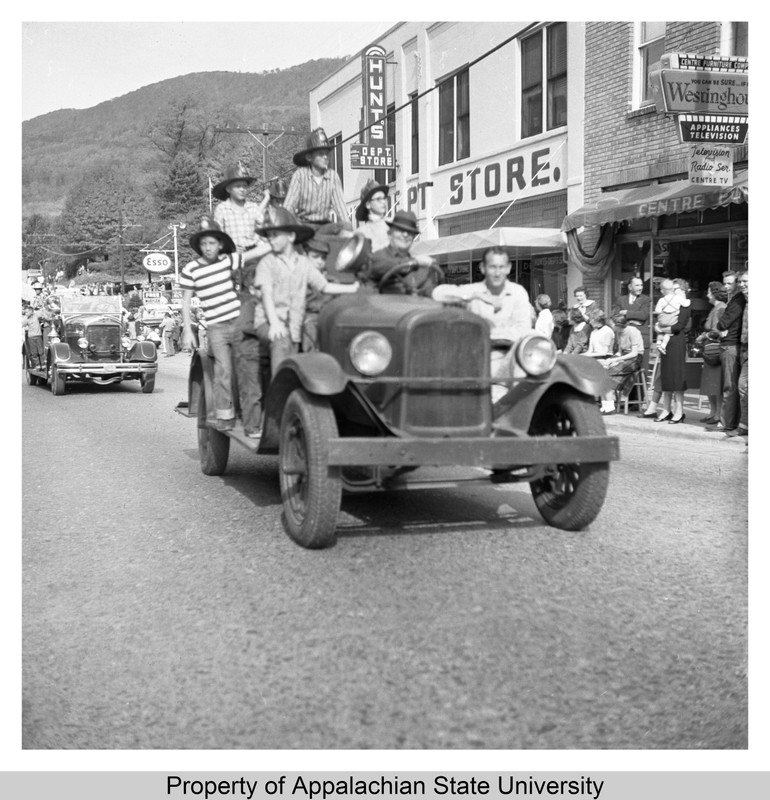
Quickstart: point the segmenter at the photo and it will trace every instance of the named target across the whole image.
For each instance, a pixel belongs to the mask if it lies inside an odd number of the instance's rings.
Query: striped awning
[[[601,194],[598,198],[566,216],[562,225],[563,231],[636,219],[715,208],[731,204],[748,202],[748,170],[736,174],[731,188],[722,188],[692,184],[687,180],[645,186]]]

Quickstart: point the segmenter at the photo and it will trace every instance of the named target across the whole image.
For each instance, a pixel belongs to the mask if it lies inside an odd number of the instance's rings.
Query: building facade
[[[674,120],[659,112],[650,89],[650,73],[663,54],[674,52],[748,56],[747,24],[726,22],[400,22],[375,41],[385,52],[385,97],[387,143],[395,146],[395,170],[354,169],[351,162],[350,143],[366,142],[362,57],[353,58],[310,92],[311,126],[322,126],[334,144],[334,167],[340,175],[351,216],[365,182],[373,177],[390,187],[391,206],[415,212],[425,241],[440,239],[453,244],[432,249],[450,281],[465,282],[475,279],[483,245],[461,244],[482,239],[493,228],[540,229],[543,235],[508,248],[515,266],[512,277],[527,288],[532,298],[542,292],[550,294],[554,307],[561,300],[571,305],[574,289],[584,284],[590,297],[608,309],[632,275],[641,275],[654,293],[656,280],[671,274],[691,280],[697,313],[705,312],[705,287],[726,269],[744,265],[748,244],[748,144],[733,147],[734,193],[717,197],[687,187],[689,146],[680,142]],[[637,190],[650,194],[644,212],[613,222],[604,241],[604,268],[585,268],[590,259],[577,256],[566,231],[573,230],[586,254],[598,243],[601,225],[579,215],[582,209],[614,203]],[[679,204],[662,202],[666,190],[681,189],[688,198]]]
[[[748,57],[748,24],[743,22],[587,22],[585,28],[585,148],[583,194],[585,207],[594,210],[614,204],[624,206],[623,219],[615,223],[615,254],[604,278],[584,277],[583,282],[594,300],[609,307],[615,297],[625,291],[625,283],[636,274],[644,279],[647,290],[656,294],[659,281],[665,277],[684,277],[691,283],[694,325],[709,312],[705,291],[710,281],[720,280],[723,270],[743,268],[748,256],[748,144],[732,146],[733,191],[720,192],[688,183],[688,165],[692,144],[680,142],[676,119],[658,110],[650,84],[651,74],[663,53],[685,53],[727,57]],[[585,226],[580,235],[586,249],[590,249],[598,235],[596,226]],[[572,224],[585,221],[578,213]],[[666,199],[677,196],[678,203]],[[602,221],[600,214],[591,221]]]
[[[395,111],[386,121],[388,143],[396,146],[395,170],[352,169],[349,149],[351,142],[366,141],[359,132],[363,121],[362,58],[354,58],[313,90],[310,96],[311,124],[322,127],[335,144],[335,161],[351,211],[356,207],[364,183],[372,177],[390,186],[391,206],[415,212],[425,240],[505,227],[548,229],[550,242],[533,236],[531,246],[525,241],[509,248],[515,267],[514,277],[534,295],[544,290],[557,297],[567,292],[567,266],[563,259],[564,245],[559,229],[570,205],[575,207],[582,202],[583,138],[584,24],[575,22],[402,22],[393,27],[375,42],[386,52],[386,111]],[[449,279],[464,283],[472,279],[483,250],[477,247],[437,255]]]

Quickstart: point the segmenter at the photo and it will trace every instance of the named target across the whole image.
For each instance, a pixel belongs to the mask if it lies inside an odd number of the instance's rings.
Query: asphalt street
[[[234,445],[226,474],[204,477],[198,465],[194,422],[173,412],[186,395],[187,355],[161,358],[155,393],[143,396],[136,385],[70,387],[60,398],[41,386],[23,386],[23,747],[27,749],[565,749],[742,749],[747,747],[747,459],[745,442],[704,433],[691,406],[687,425],[659,425],[630,416],[607,417],[607,427],[621,438],[621,460],[613,465],[608,499],[597,521],[584,533],[559,532],[542,524],[526,487],[473,486],[344,498],[337,546],[323,551],[303,551],[283,531],[275,458],[257,457]]]

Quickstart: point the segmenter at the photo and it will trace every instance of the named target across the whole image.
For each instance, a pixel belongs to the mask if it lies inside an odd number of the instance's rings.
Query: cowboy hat
[[[305,248],[316,252],[325,255],[329,254],[330,247],[328,242],[321,239],[314,235],[312,238],[304,243]]]
[[[212,194],[216,199],[223,200],[228,199],[227,187],[232,183],[239,180],[246,181],[249,185],[257,179],[248,175],[244,167],[240,163],[234,167],[228,167],[225,173],[225,178],[220,182],[215,185],[212,189]]]
[[[394,215],[393,220],[386,220],[386,224],[391,228],[395,228],[401,230],[417,235],[420,233],[417,223],[416,217],[414,213],[409,211],[398,210]]]
[[[190,236],[189,242],[190,246],[198,255],[203,255],[199,243],[204,236],[211,236],[219,240],[222,245],[222,252],[228,254],[236,252],[236,247],[230,236],[221,229],[219,225],[208,216],[204,216],[201,221],[200,230]]]
[[[319,127],[315,129],[306,137],[305,144],[305,148],[294,154],[293,159],[294,164],[301,167],[307,165],[306,155],[315,150],[331,150],[332,146],[327,139],[324,129]]]
[[[376,192],[382,191],[386,197],[389,192],[389,186],[379,184],[375,179],[369,179],[361,191],[360,198],[360,202],[355,212],[355,218],[359,221],[364,221],[368,219],[369,210],[366,208],[366,204]]]
[[[267,233],[273,231],[282,231],[295,233],[295,243],[301,243],[306,241],[313,237],[314,231],[311,227],[301,224],[292,212],[281,206],[268,207],[266,213],[265,223],[262,228],[257,229],[257,233],[261,236],[266,236]]]

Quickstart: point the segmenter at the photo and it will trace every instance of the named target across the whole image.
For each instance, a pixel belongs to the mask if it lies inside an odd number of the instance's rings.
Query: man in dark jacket
[[[740,362],[739,357],[740,341],[746,298],[737,283],[737,273],[729,271],[723,274],[723,283],[728,295],[728,302],[724,312],[717,324],[717,329],[721,332],[720,353],[722,365],[722,375],[723,401],[720,422],[706,429],[712,432],[726,432],[735,430],[738,424],[740,409],[738,382],[740,374]]]
[[[643,280],[639,277],[632,277],[628,283],[628,294],[617,297],[612,306],[612,316],[620,315],[624,317],[627,324],[636,327],[640,332],[644,345],[642,368],[646,372],[649,360],[650,346],[650,311],[651,301],[649,296],[643,294]]]

